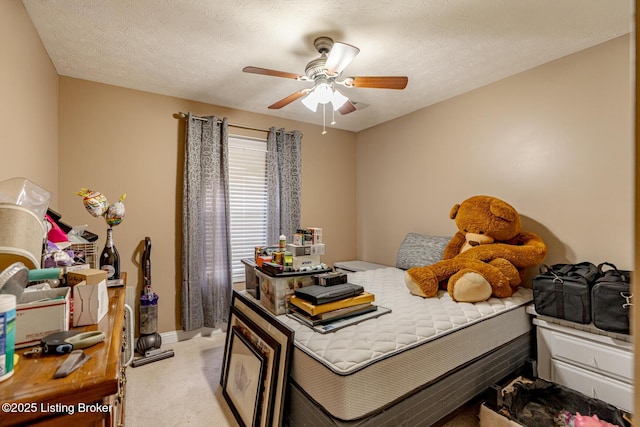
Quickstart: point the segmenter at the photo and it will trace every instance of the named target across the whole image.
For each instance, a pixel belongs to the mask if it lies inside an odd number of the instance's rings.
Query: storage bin
[[[33,212],[37,219],[44,219],[47,212],[51,196],[50,192],[27,179],[21,177],[17,177],[6,180],[0,182],[0,203],[5,203],[19,206]]]
[[[257,267],[255,260],[248,258],[244,258],[240,260],[245,265],[245,286],[246,290],[250,295],[259,300],[260,298],[260,288],[257,275],[255,271],[256,265]]]
[[[315,284],[313,275],[326,271],[316,271],[310,274],[296,274],[277,276],[270,276],[256,269],[260,291],[260,301],[263,306],[276,315],[285,314],[288,306],[288,299],[294,293],[295,289]]]
[[[39,344],[42,338],[52,333],[69,330],[71,303],[71,287],[60,287],[52,289],[24,292],[18,302],[16,310],[16,325],[15,348],[27,347]]]
[[[0,203],[0,272],[16,262],[21,262],[29,269],[40,269],[44,245],[46,240],[46,232],[43,219],[39,219],[31,210],[12,204]]]
[[[630,415],[619,409],[596,398],[592,398],[563,386],[540,379],[532,380],[517,379],[498,392],[502,394],[498,400],[499,404],[497,408],[486,403],[481,406],[480,413],[480,427],[509,426],[555,426],[564,421],[568,426],[572,417],[577,413],[587,416],[597,415],[599,419],[621,427],[630,427]]]
[[[89,268],[95,269],[99,269],[99,259],[98,244],[94,242],[90,243],[75,243],[70,245],[69,249],[73,250],[76,257],[80,253],[84,254],[85,263],[89,265]]]

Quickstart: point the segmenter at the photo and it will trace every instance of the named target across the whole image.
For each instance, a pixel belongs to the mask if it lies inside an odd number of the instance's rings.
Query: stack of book
[[[296,289],[289,301],[290,315],[309,326],[315,326],[342,319],[357,316],[378,310],[377,306],[372,303],[376,300],[374,294],[365,291],[361,286],[348,283],[344,283],[333,286],[326,286],[314,285]]]

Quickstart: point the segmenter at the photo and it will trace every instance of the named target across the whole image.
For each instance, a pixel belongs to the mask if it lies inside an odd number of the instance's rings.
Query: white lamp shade
[[[333,91],[330,85],[326,83],[319,83],[313,91],[316,96],[317,102],[324,104],[331,102],[333,95]]]
[[[348,101],[348,98],[342,94],[342,93],[337,90],[335,90],[332,97],[331,102],[333,106],[333,109],[336,111]]]
[[[332,47],[325,65],[327,69],[330,73],[341,73],[350,63],[360,51],[358,48],[344,43],[335,42]]]
[[[310,91],[307,96],[302,99],[301,102],[309,109],[313,112],[316,112],[318,103],[317,94],[316,96],[315,91]]]

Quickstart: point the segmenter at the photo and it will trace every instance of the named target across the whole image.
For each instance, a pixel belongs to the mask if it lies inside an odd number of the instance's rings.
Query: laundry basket
[[[83,258],[84,258],[86,264],[89,264],[89,267],[93,269],[99,269],[99,261],[98,246],[96,242],[92,243],[77,243],[71,244],[69,248],[73,251],[76,258],[79,258],[79,254],[84,254]]]

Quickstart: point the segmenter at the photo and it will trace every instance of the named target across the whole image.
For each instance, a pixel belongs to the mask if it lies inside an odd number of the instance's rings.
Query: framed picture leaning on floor
[[[259,306],[259,302],[240,292],[233,293],[222,368],[221,383],[225,398],[234,411],[234,414],[238,420],[238,408],[233,409],[237,401],[229,401],[235,374],[234,367],[241,360],[250,361],[245,370],[251,367],[251,375],[259,375],[260,388],[257,392],[259,397],[255,405],[256,418],[242,418],[241,424],[254,426],[279,426],[283,424],[286,393],[293,345],[294,332],[289,328]],[[243,382],[243,371],[239,370],[237,378],[241,385],[246,385],[246,391],[250,392],[249,384]],[[263,370],[258,373],[256,361],[263,357]],[[252,358],[245,354],[247,350],[243,345],[251,351],[255,351],[257,355]],[[241,354],[248,357],[239,357],[237,351],[245,351]]]

